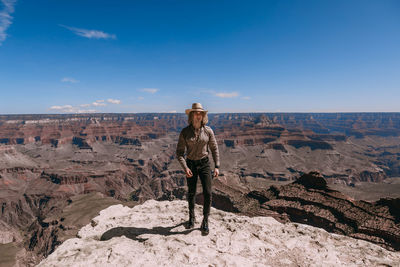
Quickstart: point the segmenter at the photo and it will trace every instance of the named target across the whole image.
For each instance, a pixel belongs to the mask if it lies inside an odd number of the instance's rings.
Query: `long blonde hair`
[[[203,114],[203,118],[201,124],[201,126],[203,126],[207,124],[208,122],[208,117],[207,112],[202,112]],[[193,124],[194,116],[194,111],[192,111],[189,113],[188,120],[188,125]]]

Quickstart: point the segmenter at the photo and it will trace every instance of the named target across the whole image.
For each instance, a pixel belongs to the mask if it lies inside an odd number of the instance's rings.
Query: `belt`
[[[195,160],[187,159],[187,162],[192,163],[197,165],[198,164],[207,163],[209,160],[208,156],[205,157],[199,160]]]

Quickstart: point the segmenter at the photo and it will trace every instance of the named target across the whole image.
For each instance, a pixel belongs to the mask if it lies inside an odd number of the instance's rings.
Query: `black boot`
[[[195,222],[195,218],[194,211],[190,211],[189,214],[189,221],[187,223],[187,227],[185,228],[190,229],[194,228]]]
[[[202,235],[207,235],[209,234],[208,219],[207,217],[204,217],[202,222],[201,226],[200,230],[201,228]]]

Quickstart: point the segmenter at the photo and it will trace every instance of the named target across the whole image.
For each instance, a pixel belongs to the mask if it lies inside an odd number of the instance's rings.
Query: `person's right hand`
[[[188,168],[186,168],[185,173],[186,173],[186,177],[189,178],[193,176],[193,175],[192,171]]]

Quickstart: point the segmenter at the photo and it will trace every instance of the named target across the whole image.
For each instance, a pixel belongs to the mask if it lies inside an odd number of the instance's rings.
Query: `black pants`
[[[199,176],[201,181],[202,186],[204,199],[203,210],[203,216],[208,218],[210,212],[212,191],[212,178],[210,165],[208,157],[202,159],[197,161],[193,161],[189,159],[186,160],[187,165],[192,172],[194,176],[187,178],[188,190],[188,197],[189,213],[194,216],[194,210],[196,193],[197,181]]]

